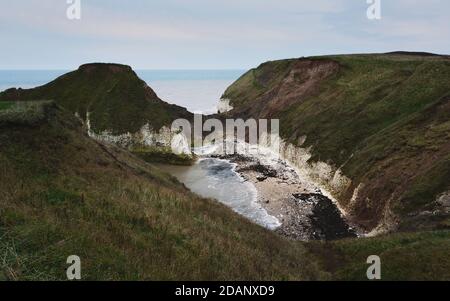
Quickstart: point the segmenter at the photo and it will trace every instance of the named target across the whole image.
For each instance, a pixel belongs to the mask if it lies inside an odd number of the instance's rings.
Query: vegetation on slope
[[[366,273],[369,264],[365,263],[369,255],[378,255],[381,260],[381,276],[383,281],[450,281],[450,256],[448,250],[450,250],[450,231],[437,231],[435,232],[409,233],[399,233],[375,238],[355,239],[349,239],[325,243],[321,242],[312,242],[308,244],[309,250],[319,258],[321,267],[333,274],[333,280],[355,280],[362,281],[367,280]]]
[[[248,221],[213,200],[202,199],[188,191],[173,178],[137,157],[153,161],[161,159],[151,151],[135,149],[138,157],[113,146],[107,146],[90,139],[73,113],[77,111],[82,118],[111,92],[113,101],[97,105],[107,113],[95,121],[98,130],[114,127],[117,134],[125,131],[126,124],[114,121],[115,114],[130,120],[137,116],[143,122],[152,117],[134,109],[128,111],[120,101],[134,95],[139,82],[126,67],[115,65],[88,65],[66,76],[79,83],[72,86],[65,76],[45,86],[29,90],[10,90],[0,95],[0,199],[0,280],[45,280],[66,279],[67,256],[75,254],[81,257],[83,280],[300,280],[311,279],[366,280],[367,256],[378,255],[382,258],[382,280],[450,280],[449,231],[402,233],[374,238],[304,243],[288,241]],[[448,150],[449,134],[448,60],[444,58],[392,54],[380,56],[345,56],[313,59],[305,65],[313,70],[312,81],[296,67],[297,60],[273,62],[247,74],[226,92],[236,108],[233,114],[249,115],[256,107],[258,115],[281,116],[283,135],[293,143],[302,135],[308,134],[307,144],[314,147],[314,160],[323,160],[342,165],[346,174],[357,180],[377,184],[367,189],[378,192],[397,190],[398,200],[392,207],[402,218],[400,229],[446,228],[450,226],[449,216],[436,209],[435,196],[448,189],[450,161]],[[126,89],[96,90],[95,85],[112,88],[104,76]],[[39,99],[54,99],[68,110],[62,109],[50,101],[31,101],[34,95]],[[174,108],[155,99],[156,108]],[[288,86],[301,94],[283,94]],[[282,107],[273,102],[274,95],[280,96]],[[253,100],[267,102],[265,106],[254,106]],[[165,118],[156,118],[153,126],[164,123]],[[181,112],[176,109],[174,115],[168,110],[169,119]],[[320,69],[323,60],[329,70]],[[364,212],[370,217],[374,208]],[[138,122],[131,127],[141,128]]]
[[[125,151],[113,146],[106,146],[89,138],[76,118],[53,103],[44,101],[14,104],[0,115],[0,229],[0,280],[66,280],[67,256],[75,254],[82,259],[82,276],[84,280],[278,280],[365,279],[366,257],[375,254],[382,257],[382,279],[420,280],[449,279],[450,263],[448,253],[450,238],[449,232],[434,232],[418,234],[405,234],[369,239],[346,240],[328,243],[303,243],[289,241],[242,218],[228,208],[212,200],[200,198],[188,191],[172,177]]]
[[[4,101],[6,102],[0,102],[0,111],[2,110],[6,110],[12,107],[13,106],[13,102],[8,102]]]
[[[321,279],[329,274],[320,272],[302,244],[287,241],[239,216],[226,207],[212,200],[203,199],[189,192],[173,178],[125,151],[112,146],[106,146],[89,138],[78,120],[70,113],[49,102],[33,103],[29,104],[44,113],[32,122],[1,116],[5,122],[0,122],[0,224],[0,279],[25,280],[66,280],[67,257],[74,254],[81,257],[83,280],[264,280]]]
[[[449,224],[449,214],[441,212],[435,217],[426,216],[419,221],[421,213],[439,210],[435,199],[442,193],[450,190],[450,167],[449,163],[450,143],[450,61],[449,57],[401,53],[382,55],[349,55],[286,60],[266,63],[248,72],[225,92],[224,97],[230,99],[235,109],[227,114],[237,116],[280,119],[282,137],[297,146],[304,136],[308,137],[302,147],[312,147],[312,161],[323,161],[342,169],[343,173],[352,179],[352,186],[338,197],[343,205],[347,205],[357,187],[363,183],[354,207],[350,208],[359,221],[370,229],[376,226],[386,211],[386,206],[391,200],[391,207],[399,218],[400,227],[407,229],[442,227]]]
[[[160,100],[152,89],[145,84],[129,66],[114,64],[105,64],[96,63],[83,65],[77,70],[66,74],[43,86],[31,89],[9,89],[0,94],[0,100],[12,101],[19,100],[53,100],[70,112],[78,114],[82,119],[86,121],[88,111],[92,129],[97,133],[108,130],[113,134],[134,133],[140,130],[147,122],[153,130],[158,130],[163,126],[170,126],[173,120],[180,118],[190,119],[191,115],[186,109],[175,105],[171,105]]]

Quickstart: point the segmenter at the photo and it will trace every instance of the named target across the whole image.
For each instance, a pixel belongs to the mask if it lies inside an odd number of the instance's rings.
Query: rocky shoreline
[[[282,160],[271,161],[269,165],[252,156],[235,155],[215,156],[216,158],[225,159],[237,164],[236,171],[247,181],[252,182],[258,191],[258,202],[269,214],[277,218],[282,224],[275,232],[290,239],[306,241],[313,240],[332,240],[353,237],[357,237],[356,231],[349,225],[336,206],[329,198],[322,194],[321,190],[314,185],[301,179],[295,170]]]

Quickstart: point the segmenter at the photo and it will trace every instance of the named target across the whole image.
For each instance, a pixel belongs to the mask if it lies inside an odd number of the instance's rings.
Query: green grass
[[[351,154],[360,147],[364,147],[367,139],[414,113],[419,112],[427,106],[437,102],[449,92],[450,62],[434,61],[400,61],[388,59],[376,59],[370,57],[331,57],[343,66],[337,75],[329,80],[321,86],[321,93],[296,106],[288,108],[283,112],[282,129],[286,137],[299,126],[305,134],[311,133],[308,144],[321,144],[321,148],[316,148],[314,159],[323,161],[330,160],[339,166],[345,162]],[[363,166],[368,162],[362,161]]]
[[[5,102],[0,102],[0,111],[3,110],[7,110],[11,108],[14,104],[14,102],[10,102],[4,101]]]
[[[46,112],[54,103],[50,101],[32,101],[10,102],[4,102],[0,101],[0,106],[3,106],[4,110],[0,110],[0,124],[27,124],[31,125],[37,123],[41,121],[45,118]]]
[[[310,250],[321,257],[321,267],[333,273],[333,280],[367,280],[366,272],[369,265],[365,262],[370,255],[380,256],[382,280],[387,281],[416,281],[420,280],[437,281],[450,280],[450,256],[448,252],[450,248],[450,232],[446,231],[410,233],[402,233],[374,238],[370,238],[351,240],[345,240],[329,243],[310,243]]]

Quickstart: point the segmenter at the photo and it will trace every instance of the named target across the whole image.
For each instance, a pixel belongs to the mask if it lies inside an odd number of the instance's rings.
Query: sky
[[[96,62],[111,62],[127,64],[136,69],[249,69],[269,60],[316,55],[352,53],[372,53],[398,50],[423,51],[445,54],[450,54],[450,0],[381,0],[381,20],[370,20],[367,16],[368,2],[377,0],[144,0],[79,0],[81,5],[81,19],[70,20],[67,16],[68,2],[78,0],[0,0],[0,69],[74,69],[83,63]]]

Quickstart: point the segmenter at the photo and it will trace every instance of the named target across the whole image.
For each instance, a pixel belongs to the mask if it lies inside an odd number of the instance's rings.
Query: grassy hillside
[[[65,279],[66,260],[69,255],[77,254],[82,259],[82,275],[84,280],[226,280],[231,279],[258,280],[319,279],[328,275],[318,270],[302,244],[287,241],[239,216],[226,207],[214,201],[200,198],[189,192],[173,178],[125,151],[115,147],[103,145],[89,138],[73,114],[61,109],[51,102],[21,102],[19,106],[13,103],[7,109],[4,105],[0,112],[0,238],[0,279],[25,280],[46,280]]]
[[[188,191],[172,177],[120,148],[101,144],[88,137],[80,122],[68,112],[47,101],[11,103],[0,110],[0,239],[0,280],[65,280],[66,258],[74,253],[82,259],[82,276],[84,280],[292,280],[365,279],[366,257],[374,254],[381,255],[383,279],[422,280],[449,279],[450,263],[448,251],[450,244],[450,232],[434,232],[418,234],[402,234],[372,239],[357,239],[326,243],[303,243],[289,241],[244,219],[216,201],[200,198]]]
[[[307,245],[309,249],[319,260],[321,268],[331,273],[334,280],[367,281],[366,272],[369,265],[366,261],[369,255],[376,255],[380,257],[381,263],[381,276],[383,281],[445,281],[450,281],[450,256],[448,251],[450,247],[450,231],[438,231],[436,232],[408,233],[399,233],[375,238],[344,240],[327,243],[319,242],[312,242]]]
[[[82,65],[78,70],[66,74],[43,86],[32,89],[10,89],[0,94],[0,100],[12,101],[17,100],[53,100],[70,112],[77,113],[82,119],[86,121],[86,113],[90,112],[92,130],[98,133],[108,129],[115,135],[129,132],[134,133],[147,123],[155,130],[159,130],[163,126],[170,126],[173,120],[180,118],[190,119],[191,115],[185,108],[168,104],[159,99],[153,90],[145,84],[129,66],[114,64],[102,64],[98,63]]]
[[[338,197],[343,205],[347,205],[357,187],[362,183],[357,200],[351,209],[360,222],[370,229],[376,226],[382,217],[388,204],[399,219],[399,225],[401,229],[446,228],[450,221],[448,211],[444,213],[435,201],[440,194],[450,189],[450,57],[402,53],[393,53],[382,55],[350,55],[306,58],[269,62],[249,71],[229,88],[223,96],[236,108],[227,115],[262,118],[280,118],[282,137],[297,146],[303,135],[307,137],[302,147],[312,147],[312,162],[322,161],[341,169],[345,175],[352,179],[352,185]]]

